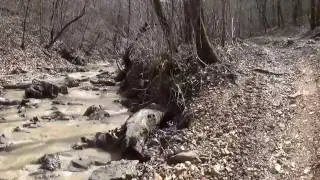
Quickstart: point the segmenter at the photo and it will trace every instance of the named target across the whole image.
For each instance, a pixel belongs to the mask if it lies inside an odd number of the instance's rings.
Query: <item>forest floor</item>
[[[203,89],[199,96],[195,98],[192,104],[192,108],[195,115],[193,124],[190,130],[196,140],[193,147],[202,157],[202,164],[198,166],[201,174],[197,177],[205,177],[209,179],[320,179],[319,149],[320,111],[320,45],[319,41],[308,39],[292,38],[276,36],[261,36],[240,42],[227,48],[227,59],[236,69],[238,77],[235,85],[223,86],[209,86]]]

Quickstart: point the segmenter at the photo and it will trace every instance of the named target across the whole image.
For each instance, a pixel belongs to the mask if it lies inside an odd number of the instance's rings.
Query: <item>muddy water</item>
[[[121,126],[129,116],[126,109],[113,101],[121,99],[117,93],[117,87],[98,87],[102,90],[85,90],[81,87],[91,84],[83,79],[91,79],[99,74],[99,70],[109,71],[113,70],[112,66],[100,65],[89,65],[90,71],[82,73],[74,73],[68,74],[69,77],[84,80],[82,84],[78,87],[68,89],[69,93],[66,95],[60,95],[55,99],[63,102],[67,105],[54,105],[50,99],[30,99],[33,104],[38,104],[33,108],[26,108],[23,116],[19,115],[17,106],[7,107],[0,110],[0,116],[6,120],[0,123],[0,133],[6,135],[12,144],[13,149],[7,152],[0,152],[0,179],[12,179],[16,178],[23,179],[28,179],[28,174],[38,169],[38,166],[33,163],[43,155],[51,153],[70,153],[65,157],[68,159],[83,157],[92,157],[106,161],[111,160],[114,155],[94,149],[88,149],[80,151],[75,151],[71,148],[73,144],[79,142],[80,137],[93,135],[97,132],[103,132]],[[64,121],[52,121],[40,119],[40,127],[36,128],[30,128],[23,132],[13,132],[13,129],[20,126],[28,120],[36,116],[41,117],[49,114],[53,112],[53,108],[58,110],[70,116],[72,120]],[[103,121],[89,121],[82,116],[86,109],[92,105],[103,106],[106,111],[110,113],[111,117]],[[90,173],[90,170],[82,173],[72,173],[62,169],[60,179],[86,179]],[[20,90],[4,90],[4,97],[13,100],[19,100],[23,99],[24,91]],[[62,75],[50,79],[50,81],[63,81],[66,75]]]

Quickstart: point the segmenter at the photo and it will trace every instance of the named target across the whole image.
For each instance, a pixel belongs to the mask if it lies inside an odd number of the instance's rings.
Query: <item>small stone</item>
[[[213,166],[213,172],[218,175],[220,175],[223,170],[225,169],[223,165],[219,164],[217,164]]]
[[[69,171],[74,172],[81,172],[87,170],[88,170],[92,163],[90,160],[86,159],[81,159],[82,158],[78,159],[75,159],[71,161],[71,165],[70,163],[68,170],[69,168]]]
[[[311,170],[311,167],[308,167],[304,169],[304,174],[309,174]]]
[[[280,164],[276,163],[275,163],[272,170],[272,173],[276,174],[281,173],[282,173],[282,168]]]
[[[155,172],[154,175],[154,179],[152,180],[162,180],[163,179],[159,174]]]
[[[187,152],[182,152],[175,155],[169,158],[168,162],[169,164],[184,163],[186,161],[191,161],[191,162],[193,161],[200,162],[200,160],[197,153],[194,151],[189,151]]]
[[[187,169],[185,165],[186,164],[180,163],[175,166],[174,167],[175,170],[178,171],[182,171]]]
[[[283,131],[285,127],[285,124],[283,123],[279,123],[279,126]]]
[[[185,164],[188,168],[189,167],[193,164],[189,161],[186,161]]]

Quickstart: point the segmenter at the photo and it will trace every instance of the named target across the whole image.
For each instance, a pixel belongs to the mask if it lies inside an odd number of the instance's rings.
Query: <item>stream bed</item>
[[[17,106],[4,106],[0,108],[0,135],[5,135],[11,145],[9,149],[4,151],[0,151],[0,179],[38,179],[34,176],[39,170],[40,165],[36,163],[41,157],[47,154],[54,154],[59,153],[60,159],[68,164],[72,159],[79,158],[89,158],[97,159],[104,162],[119,158],[117,154],[113,154],[97,149],[74,150],[72,146],[80,141],[81,137],[94,135],[98,132],[104,132],[121,126],[130,115],[127,109],[118,103],[121,98],[117,93],[119,87],[115,86],[98,86],[90,83],[90,79],[102,73],[111,72],[115,71],[112,64],[92,64],[87,66],[89,72],[63,73],[52,76],[46,75],[41,75],[45,79],[39,79],[45,81],[58,82],[63,81],[67,77],[71,77],[81,82],[78,87],[68,88],[68,94],[60,94],[56,99],[29,99],[33,107],[27,107],[22,109]],[[63,167],[54,174],[54,179],[88,179],[91,172],[97,167],[91,166],[87,171],[77,172],[70,172],[67,167]],[[111,115],[105,120],[89,120],[83,115],[87,108],[93,105],[103,107],[103,109]],[[14,89],[4,90],[0,97],[8,99],[21,101],[24,97],[24,90]],[[36,116],[39,121],[39,127],[28,128],[23,131],[15,131],[16,127],[21,127],[24,123]],[[42,118],[53,113],[55,111],[59,111],[71,118],[68,120],[50,120]],[[30,82],[33,79],[23,78]],[[11,76],[13,80],[16,78]]]

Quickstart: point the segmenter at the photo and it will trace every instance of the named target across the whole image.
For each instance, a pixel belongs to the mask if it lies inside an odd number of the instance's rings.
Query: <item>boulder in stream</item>
[[[71,161],[69,166],[68,169],[71,172],[80,172],[87,171],[89,168],[93,163],[90,159],[86,159],[80,158],[79,159],[75,159]]]
[[[160,123],[164,114],[161,110],[145,109],[141,109],[136,113],[129,117],[125,124],[119,129],[113,130],[106,133],[97,133],[94,140],[91,141],[87,140],[88,144],[93,144],[98,147],[108,150],[113,149],[120,148],[123,156],[127,157],[131,159],[136,159],[144,161],[149,157],[146,157],[143,151],[143,147],[146,139],[149,133],[157,127]]]
[[[71,77],[67,77],[66,80],[66,85],[70,88],[74,87],[78,87],[80,85],[80,81],[77,79]]]
[[[11,100],[4,98],[0,97],[0,105],[9,106],[20,105],[21,103],[21,101],[15,100]]]
[[[41,159],[40,157],[39,163],[41,164],[41,168],[46,170],[53,171],[57,170],[57,169],[61,168],[61,162],[59,156],[60,155],[54,154],[46,154],[48,155],[44,155]]]
[[[10,143],[9,142],[8,138],[3,134],[1,135],[0,136],[0,153],[1,151],[5,151],[9,150],[9,149],[12,144]]]
[[[103,120],[111,116],[110,115],[110,114],[104,110],[103,110],[101,106],[95,106],[93,105],[88,108],[84,114],[84,116],[90,117],[88,118],[91,120]]]
[[[35,98],[39,99],[48,98],[56,98],[60,92],[62,94],[67,94],[68,92],[67,86],[55,84],[49,82],[43,81],[34,80],[32,83],[32,85],[28,87],[25,91],[25,97],[28,98]]]
[[[96,78],[95,78],[94,78],[90,80],[91,83],[95,85],[99,85],[110,86],[115,86],[116,84],[115,80],[113,79]]]
[[[58,110],[55,111],[51,113],[51,114],[47,116],[43,116],[41,117],[42,119],[55,120],[65,120],[65,121],[73,119],[71,117],[65,114]]]

